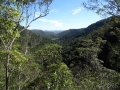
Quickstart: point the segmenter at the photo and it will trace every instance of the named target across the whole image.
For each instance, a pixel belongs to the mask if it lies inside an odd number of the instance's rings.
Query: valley
[[[47,50],[45,54],[49,53],[53,54],[53,57],[51,56],[44,57],[47,58],[42,60],[48,60],[45,65],[42,66],[46,69],[47,65],[58,65],[58,61],[63,63],[67,66],[71,73],[72,77],[72,81],[67,82],[72,82],[72,90],[87,90],[89,87],[89,90],[119,90],[119,88],[120,82],[118,78],[120,78],[120,55],[119,57],[120,49],[120,44],[119,40],[120,40],[119,18],[115,17],[112,17],[107,19],[99,21],[93,24],[92,24],[86,28],[78,29],[72,29],[61,32],[57,34],[53,34],[52,32],[43,32],[45,33],[43,37],[46,38],[47,42],[43,39],[44,45],[40,46],[38,45],[36,50],[38,51],[43,49],[46,48],[45,50]],[[37,36],[39,32],[40,32],[39,36],[41,36],[44,34],[39,31],[37,31]],[[41,64],[42,56],[40,57],[38,62]],[[54,72],[60,73],[57,71],[54,66],[52,70],[55,70]],[[117,20],[115,24],[113,20]],[[67,81],[68,80],[69,76],[66,77]],[[43,53],[45,52],[41,51],[39,51]],[[55,57],[54,55],[59,55]],[[61,48],[61,50],[59,49],[57,48]],[[46,45],[48,42],[47,47]],[[32,42],[31,39],[30,42]],[[44,47],[45,44],[46,47]],[[59,53],[59,54],[56,53],[60,52]]]

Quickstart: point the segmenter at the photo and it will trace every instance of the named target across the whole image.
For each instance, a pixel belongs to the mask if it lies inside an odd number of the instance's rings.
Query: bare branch
[[[0,38],[6,50],[7,50],[7,47],[4,41],[0,35]]]
[[[25,22],[26,22],[24,27],[21,31],[20,29],[20,33],[28,28],[32,22],[33,22],[40,18],[45,17],[48,13],[49,15],[49,6],[52,2],[52,0],[46,0],[48,1],[44,0],[39,0],[36,2],[25,5],[24,10],[24,15],[27,15],[23,18],[25,18]],[[36,12],[39,12],[39,15],[36,15]]]
[[[117,0],[87,0],[87,2],[84,2],[83,5],[84,7],[90,10],[93,10],[97,12],[97,13],[101,15],[105,15],[105,14],[109,16],[119,16],[120,14],[120,2]]]

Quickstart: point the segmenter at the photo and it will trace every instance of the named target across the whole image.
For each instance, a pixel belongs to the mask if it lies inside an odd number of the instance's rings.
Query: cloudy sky
[[[103,18],[101,17],[94,12],[93,11],[89,11],[82,7],[81,2],[85,1],[83,0],[53,0],[53,2],[50,7],[50,11],[48,15],[45,17],[39,19],[34,22],[30,25],[29,29],[34,29],[49,30],[63,30],[74,29],[87,27],[87,26],[100,20],[101,19]],[[36,16],[37,14],[38,13],[40,12],[36,12]]]

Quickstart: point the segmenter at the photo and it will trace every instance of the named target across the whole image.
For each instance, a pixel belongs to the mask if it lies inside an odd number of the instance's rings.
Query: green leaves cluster
[[[41,89],[46,90],[52,89],[53,90],[65,90],[69,89],[72,90],[74,89],[72,80],[73,78],[71,77],[73,77],[71,72],[69,68],[68,68],[66,64],[61,61],[61,53],[60,55],[62,47],[56,44],[48,44],[44,46],[42,47],[44,48],[42,48],[35,53],[36,58],[35,62],[36,60],[37,64],[38,62],[41,67],[42,65],[41,70],[42,70],[39,76],[40,77],[36,79],[40,81],[35,82],[37,81],[33,81],[32,84],[35,84],[35,85],[30,88],[34,88],[33,87],[37,90]],[[37,86],[35,83],[38,83]]]

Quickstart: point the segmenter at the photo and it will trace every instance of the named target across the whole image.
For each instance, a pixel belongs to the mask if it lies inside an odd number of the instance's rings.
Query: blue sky
[[[80,4],[85,0],[53,0],[52,4],[50,6],[50,10],[49,14],[45,17],[39,19],[34,22],[30,25],[29,29],[34,29],[49,30],[64,30],[73,29],[84,28],[91,24],[96,22],[100,20],[101,19],[103,18],[101,17],[94,12],[92,11],[87,10]]]

